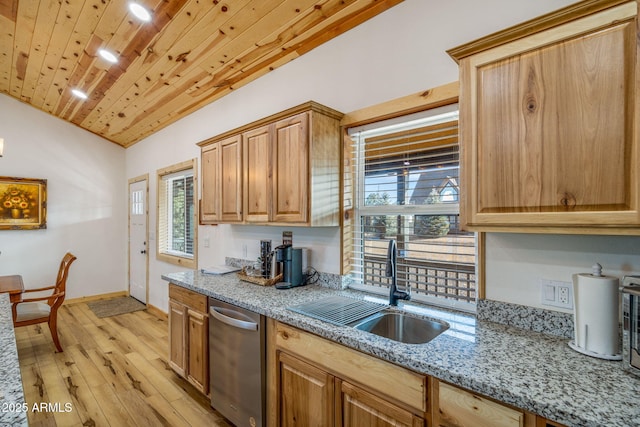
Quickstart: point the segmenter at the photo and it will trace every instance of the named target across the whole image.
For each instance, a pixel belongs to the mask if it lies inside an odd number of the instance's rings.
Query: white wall
[[[495,233],[487,235],[487,298],[489,299],[552,309],[559,311],[572,312],[571,310],[557,309],[540,305],[540,279],[559,281],[572,282],[572,275],[576,273],[591,273],[593,264],[598,263],[603,267],[602,274],[619,277],[630,274],[640,274],[640,238],[628,236],[537,235],[533,234],[512,234]]]
[[[72,266],[67,285],[67,298],[71,298],[127,290],[126,273],[126,253],[127,189],[125,175],[125,150],[99,137],[2,94],[0,98],[0,137],[5,139],[4,156],[0,158],[0,175],[48,179],[47,228],[43,230],[0,230],[0,275],[22,274],[26,289],[54,285],[59,264],[64,254],[69,250],[79,258]]]
[[[127,179],[146,173],[154,177],[156,169],[200,155],[196,142],[309,100],[314,100],[345,113],[458,80],[457,64],[444,52],[450,48],[572,3],[566,0],[488,0],[480,2],[470,0],[432,1],[424,0],[407,0],[367,22],[168,127],[127,150]],[[591,265],[591,258],[606,259],[597,252],[577,256],[587,242],[596,248],[609,238],[587,237],[580,239],[565,239],[552,236],[537,236],[538,246],[527,244],[525,238],[497,236],[489,239],[488,252],[489,266],[487,292],[493,298],[528,304],[536,304],[530,296],[532,285],[542,269],[564,277],[564,269],[553,270],[549,266],[564,265],[563,259],[567,259],[568,269],[575,270],[585,262],[587,267]],[[282,228],[223,225],[200,227],[199,266],[223,262],[225,256],[244,257],[243,246],[247,246],[248,258],[256,258],[260,238],[280,239]],[[313,246],[312,265],[324,272],[339,272],[339,231],[336,227],[312,230],[294,229],[294,245]],[[167,310],[167,284],[160,279],[160,273],[179,270],[175,266],[158,262],[152,256],[150,263],[150,303]],[[513,246],[519,248],[519,259],[501,258],[501,254]],[[152,206],[155,206],[155,177],[150,182]],[[625,248],[640,246],[640,241],[634,237]],[[151,210],[150,229],[155,230],[155,211]],[[204,237],[209,237],[211,247],[203,248]],[[526,277],[516,276],[516,271],[523,271]],[[640,271],[635,258],[633,270]]]

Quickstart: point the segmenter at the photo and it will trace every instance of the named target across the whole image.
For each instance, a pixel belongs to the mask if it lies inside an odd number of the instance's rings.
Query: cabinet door
[[[208,393],[209,384],[208,365],[209,361],[208,352],[208,316],[202,313],[187,308],[188,348],[187,357],[188,362],[187,367],[187,379],[200,391],[204,394]]]
[[[438,395],[434,402],[438,402],[437,407],[433,409],[434,427],[522,427],[525,421],[524,412],[506,406],[464,390],[438,381],[434,388]]]
[[[242,222],[242,152],[241,135],[237,135],[219,142],[219,155],[220,185],[218,189],[219,195],[219,202],[220,218],[222,222]]]
[[[186,374],[186,359],[187,355],[186,351],[187,347],[186,338],[186,306],[169,299],[169,314],[168,318],[169,324],[169,364],[173,370],[184,378]]]
[[[203,147],[201,155],[202,187],[202,202],[200,207],[201,211],[200,215],[203,223],[214,223],[220,220],[218,199],[219,200],[218,188],[219,172],[219,145],[215,143],[209,146]]]
[[[463,220],[469,225],[561,227],[582,226],[636,226],[640,224],[638,172],[638,113],[637,96],[638,64],[636,26],[637,4],[629,2],[472,55],[461,61],[461,129],[463,153],[463,180],[464,192]]]
[[[334,425],[334,377],[326,372],[283,352],[278,352],[278,414],[280,427],[327,427]]]
[[[420,427],[425,425],[425,420],[404,409],[390,403],[378,397],[344,381],[338,381],[340,395],[338,413],[336,427],[368,427],[372,426],[381,427],[389,426],[390,427],[397,426]]]
[[[275,123],[272,159],[273,177],[271,202],[272,206],[272,212],[271,221],[279,223],[304,223],[308,222],[309,188],[309,144],[308,113],[301,113],[290,118],[279,121]]]
[[[244,218],[246,222],[261,222],[265,223],[269,221],[270,206],[269,203],[270,199],[271,171],[270,166],[272,127],[270,124],[247,132],[243,134],[245,176],[244,183]]]

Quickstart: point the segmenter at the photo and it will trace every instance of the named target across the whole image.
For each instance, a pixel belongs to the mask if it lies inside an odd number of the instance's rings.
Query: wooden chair
[[[55,285],[36,289],[26,289],[20,296],[20,301],[14,302],[12,306],[13,323],[15,327],[26,326],[40,323],[47,322],[49,326],[53,340],[58,352],[62,352],[63,350],[60,344],[57,332],[57,311],[65,299],[66,283],[70,265],[78,258],[70,253],[66,253],[61,262],[57,278]],[[24,298],[25,294],[52,290],[51,294],[42,297]]]

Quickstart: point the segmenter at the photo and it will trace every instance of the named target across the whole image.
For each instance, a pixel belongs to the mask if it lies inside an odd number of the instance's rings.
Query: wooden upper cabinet
[[[208,145],[202,148],[202,190],[201,219],[203,223],[232,222],[242,222],[242,140],[239,134]]]
[[[468,229],[480,231],[513,231],[626,234],[640,234],[640,193],[638,179],[638,148],[640,129],[640,100],[636,83],[640,77],[638,70],[637,7],[636,1],[585,1],[448,51],[460,64],[460,126],[462,191],[461,214],[463,222]]]
[[[242,175],[242,142],[241,137],[237,135],[219,142],[220,150],[220,189],[219,187],[220,217],[221,221],[228,222],[238,222],[242,221],[242,190],[243,186]]]
[[[313,226],[339,226],[340,176],[341,147],[340,126],[341,113],[313,102],[309,102],[226,133],[201,143],[203,168],[214,162],[216,156],[220,179],[219,187],[203,184],[202,218],[213,223],[239,222],[255,224]],[[217,155],[213,147],[233,138],[239,138],[242,154],[237,164],[232,161],[237,151],[231,150],[232,156],[219,148]],[[218,209],[219,213],[217,217],[205,213]],[[203,171],[203,182],[207,183],[209,176]],[[233,166],[238,166],[241,173],[236,175]],[[235,206],[243,207],[236,211]],[[212,192],[219,194],[213,197]]]
[[[276,122],[274,128],[272,162],[273,168],[272,195],[271,199],[272,209],[272,222],[283,222],[306,223],[308,218],[309,190],[309,148],[308,113],[302,113],[292,117]]]
[[[219,221],[220,217],[219,212],[218,191],[217,186],[219,179],[218,175],[219,171],[219,144],[212,144],[202,149],[201,157],[202,181],[202,201],[200,207],[200,215],[202,223],[211,223]]]
[[[247,222],[268,222],[270,217],[271,168],[269,160],[271,156],[271,143],[273,131],[271,124],[248,131],[243,134],[244,146],[245,171],[244,200],[244,217]]]

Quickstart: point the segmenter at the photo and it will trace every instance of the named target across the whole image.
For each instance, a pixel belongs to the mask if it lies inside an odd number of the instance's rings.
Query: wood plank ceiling
[[[403,0],[138,0],[152,15],[152,21],[145,23],[130,14],[127,0],[0,0],[0,92],[6,94],[90,131],[124,147],[128,147],[186,115],[222,97],[235,89],[300,56],[323,43],[397,4]],[[97,54],[101,47],[118,55],[118,62],[112,65]],[[85,101],[75,97],[71,92],[75,87],[89,94]]]

